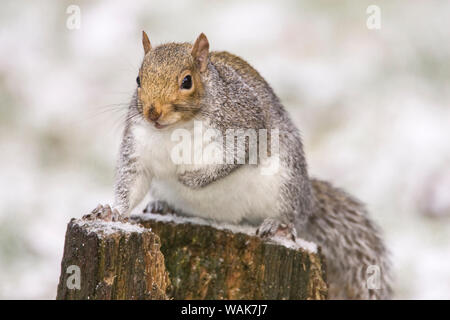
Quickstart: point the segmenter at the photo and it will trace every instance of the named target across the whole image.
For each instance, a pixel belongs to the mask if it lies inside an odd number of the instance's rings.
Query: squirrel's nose
[[[151,105],[150,109],[149,110],[149,116],[150,120],[155,121],[156,121],[160,118],[161,114],[162,113],[158,112],[154,106],[155,105]]]

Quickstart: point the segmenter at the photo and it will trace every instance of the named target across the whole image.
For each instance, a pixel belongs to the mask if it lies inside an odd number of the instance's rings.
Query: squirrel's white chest
[[[136,142],[135,151],[140,164],[146,168],[152,177],[150,192],[153,199],[166,201],[170,206],[183,214],[232,223],[240,223],[245,221],[254,224],[258,224],[268,217],[276,217],[278,213],[277,205],[281,180],[281,172],[270,175],[263,175],[257,166],[244,166],[230,174],[202,188],[196,189],[189,188],[178,181],[178,174],[185,171],[201,167],[201,165],[177,164],[173,157],[174,148],[177,144],[170,132],[155,132],[151,129],[142,126],[135,128],[133,132]]]

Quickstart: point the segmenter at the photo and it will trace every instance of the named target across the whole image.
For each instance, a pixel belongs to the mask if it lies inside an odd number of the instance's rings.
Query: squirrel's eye
[[[140,77],[138,76],[136,79],[136,81],[139,88],[141,85],[140,81]]]
[[[182,89],[191,89],[192,85],[192,79],[190,75],[187,75],[183,80],[181,86]]]

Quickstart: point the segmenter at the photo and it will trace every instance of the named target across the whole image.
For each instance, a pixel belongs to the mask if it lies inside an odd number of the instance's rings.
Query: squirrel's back
[[[266,86],[267,84],[263,77],[247,62],[243,59],[236,55],[230,53],[226,51],[213,51],[210,55],[210,61],[216,66],[222,66],[221,70],[224,71],[223,67],[228,67],[233,69],[238,75],[244,79],[244,81],[255,86],[261,85]],[[228,75],[224,74],[222,75],[225,77]]]
[[[217,113],[219,121],[232,122],[235,127],[244,128],[277,128],[281,131],[287,131],[299,138],[298,130],[291,120],[288,114],[275,93],[263,76],[245,60],[238,56],[225,51],[214,51],[209,54],[209,59],[211,66],[209,76],[205,78],[205,82],[210,84],[210,92],[216,93],[213,104],[218,105],[218,100],[223,108],[227,111],[229,115],[233,115],[234,119],[224,119]],[[218,84],[220,91],[218,95],[216,91]],[[209,107],[204,109],[210,111]]]

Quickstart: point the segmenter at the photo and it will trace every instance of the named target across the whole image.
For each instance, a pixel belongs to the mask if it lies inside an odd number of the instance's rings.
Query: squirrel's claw
[[[97,207],[88,214],[83,216],[82,219],[85,220],[96,220],[113,221],[113,222],[117,221],[126,222],[128,221],[128,217],[123,217],[120,213],[116,208],[112,209],[110,205],[103,205],[105,206],[99,204]]]
[[[97,214],[102,209],[102,205],[100,204],[93,210],[92,210],[91,214]],[[85,215],[85,217],[87,216],[89,215]]]
[[[295,226],[291,223],[283,223],[271,218],[267,218],[261,224],[256,231],[256,235],[264,239],[270,238],[274,236],[279,236],[290,239],[294,242],[297,236]]]
[[[164,215],[164,214],[173,213],[175,212],[168,204],[166,201],[157,200],[155,201],[150,201],[147,205],[143,211],[143,213],[152,213]]]

